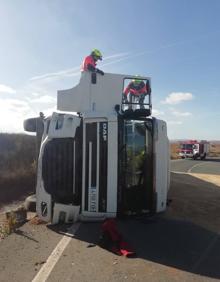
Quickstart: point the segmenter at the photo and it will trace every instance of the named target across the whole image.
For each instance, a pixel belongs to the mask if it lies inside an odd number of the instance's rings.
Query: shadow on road
[[[205,229],[192,223],[180,220],[167,219],[159,216],[154,222],[142,219],[118,221],[118,227],[125,240],[133,247],[136,252],[138,258],[183,270],[189,272],[214,278],[220,278],[219,258],[220,248],[220,238],[218,234]],[[83,241],[88,242],[88,247],[92,245],[97,245],[99,240],[100,232],[100,223],[82,223],[74,238]],[[60,232],[59,227],[57,226],[53,231]],[[63,227],[61,233],[64,231],[64,225]]]
[[[122,223],[122,232],[133,246],[137,252],[138,257],[144,259],[190,272],[211,277],[220,278],[219,260],[217,255],[220,250],[220,244],[219,235],[194,224],[185,221],[160,218],[153,224],[147,224],[143,222],[136,222]],[[212,249],[214,243],[216,249]]]
[[[34,243],[38,243],[40,242],[35,239],[29,236],[23,231],[19,229],[18,229],[14,231],[15,234],[21,236],[22,236],[28,239],[29,240],[36,242]]]
[[[156,216],[153,221],[148,218],[142,218],[118,220],[118,227],[125,240],[133,247],[137,254],[138,258],[183,270],[192,273],[202,275],[208,277],[220,279],[219,257],[220,249],[220,238],[217,226],[220,226],[220,221],[217,215],[220,213],[220,188],[214,185],[196,178],[190,175],[179,175],[173,174],[171,180],[171,188],[169,196],[174,200],[165,215]],[[88,247],[92,244],[98,244],[101,223],[82,223],[74,238],[83,241],[88,242]],[[49,227],[57,232],[62,233],[66,231],[67,225]]]
[[[216,162],[220,162],[220,158],[207,158],[203,161]]]

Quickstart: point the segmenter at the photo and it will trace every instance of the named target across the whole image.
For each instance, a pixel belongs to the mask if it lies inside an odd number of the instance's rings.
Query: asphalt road
[[[35,225],[28,222],[11,235],[0,242],[0,281],[19,281],[26,282],[34,280],[35,282],[52,281],[128,281],[202,281],[220,281],[219,255],[220,251],[220,194],[220,188],[213,184],[209,184],[188,174],[171,173],[171,188],[168,196],[173,200],[165,214],[159,215],[151,219],[140,218],[118,221],[118,226],[126,241],[132,245],[137,254],[135,258],[130,259],[118,256],[98,246],[98,242],[100,234],[100,223],[81,223],[74,236],[70,235],[66,225],[51,226],[46,224]],[[197,171],[203,169],[203,173],[217,173],[220,166],[219,160],[196,161],[186,160],[171,161],[172,170],[182,172]],[[35,279],[41,272],[44,278]]]
[[[220,175],[220,159],[218,158],[210,158],[202,161],[189,159],[185,159],[171,160],[171,162],[170,167],[172,172],[194,173]]]

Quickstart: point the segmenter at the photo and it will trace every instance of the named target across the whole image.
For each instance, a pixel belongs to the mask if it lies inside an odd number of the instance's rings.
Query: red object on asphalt
[[[134,249],[133,251],[130,246],[124,241],[121,241],[120,244],[120,251],[121,255],[125,256],[126,257],[131,257],[135,255]]]
[[[111,251],[116,254],[121,256],[122,255],[126,257],[130,257],[135,255],[135,253],[133,249],[129,246],[127,242],[124,241],[122,236],[118,231],[115,219],[107,219],[102,225],[102,231],[101,242],[100,242],[102,247]]]

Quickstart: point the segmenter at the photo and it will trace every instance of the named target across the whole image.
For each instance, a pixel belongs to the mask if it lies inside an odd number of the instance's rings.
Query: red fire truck
[[[209,151],[209,142],[208,142],[205,140],[185,140],[187,141],[183,141],[180,143],[179,156],[182,158],[192,158],[195,160],[199,158],[203,161],[206,157]]]

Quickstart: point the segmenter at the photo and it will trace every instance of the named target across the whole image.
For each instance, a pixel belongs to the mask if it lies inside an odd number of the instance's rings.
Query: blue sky
[[[105,0],[82,1],[74,0],[0,0],[0,36],[1,40],[0,55],[0,132],[22,132],[22,122],[24,118],[35,116],[42,110],[48,114],[55,109],[57,89],[69,88],[75,85],[79,79],[79,67],[84,56],[88,55],[93,47],[102,50],[104,61],[98,66],[106,72],[133,74],[138,74],[152,77],[152,91],[154,115],[168,122],[169,139],[193,138],[213,140],[220,139],[219,125],[220,121],[220,54],[220,1],[192,0],[147,0],[143,1]]]

